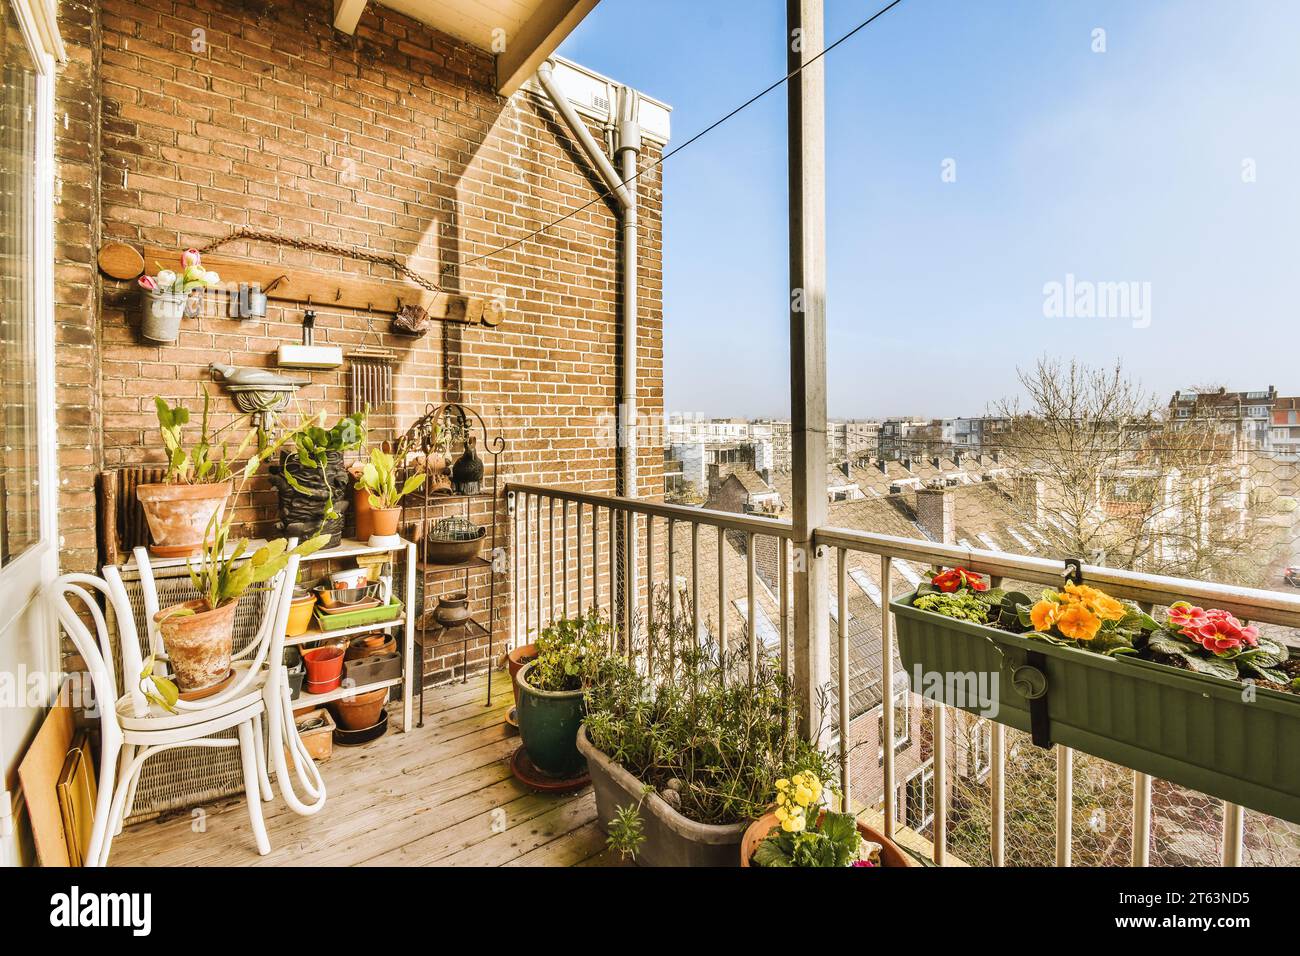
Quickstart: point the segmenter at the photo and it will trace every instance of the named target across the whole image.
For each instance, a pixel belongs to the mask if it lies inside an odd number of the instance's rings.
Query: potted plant
[[[359,412],[341,419],[330,429],[323,428],[323,417],[298,430],[293,438],[294,450],[282,450],[280,464],[271,466],[271,479],[279,494],[279,529],[282,534],[303,537],[324,533],[330,536],[330,548],[341,542],[348,500],[337,501],[335,496],[343,496],[350,483],[350,476],[344,464],[344,453],[361,447],[366,442],[365,414]]]
[[[740,856],[741,867],[844,867],[909,866],[916,865],[894,843],[850,814],[831,810],[827,798],[832,791],[831,784],[824,784],[813,771],[803,771],[776,781],[775,806],[746,829]]]
[[[1039,709],[1041,742],[1063,744],[1148,774],[1293,821],[1300,821],[1300,663],[1285,647],[1222,610],[1207,610],[1178,601],[1159,619],[1082,582],[1044,591],[1036,601],[1021,593],[991,589],[977,574],[957,568],[893,602],[900,655],[914,691],[1025,731],[1032,731],[1031,709]],[[984,687],[987,693],[968,694],[971,687]]]
[[[188,310],[193,309],[193,295],[197,291],[215,286],[221,282],[219,274],[202,267],[200,252],[190,249],[182,253],[180,271],[165,268],[158,262],[159,271],[153,276],[143,275],[136,281],[145,292],[144,314],[141,329],[142,335],[149,340],[165,343],[175,342],[179,335],[180,322]]]
[[[210,429],[210,395],[205,387],[199,438],[193,446],[185,446],[184,428],[190,421],[190,412],[182,405],[170,406],[160,396],[154,398],[160,435],[167,457],[167,467],[163,482],[142,484],[137,487],[137,496],[142,505],[152,538],[151,553],[163,557],[187,557],[198,552],[204,540],[204,533],[215,518],[220,521],[233,487],[231,462],[242,457],[254,437],[254,431],[247,431],[232,453],[220,439],[223,432],[247,422],[247,417],[240,417],[215,432]]]
[[[201,597],[159,611],[155,616],[179,692],[194,694],[219,684],[229,676],[235,614],[239,600],[246,592],[271,579],[283,569],[292,555],[307,555],[321,548],[328,539],[322,535],[308,540],[289,550],[286,539],[277,539],[264,544],[250,554],[248,541],[229,542],[230,518],[220,521],[214,515],[198,566],[189,565],[190,578]]]
[[[610,654],[610,624],[594,609],[583,616],[552,621],[537,639],[537,658],[517,672],[516,684],[519,692],[517,715],[522,743],[533,765],[544,775],[559,779],[573,778],[582,772],[585,762],[577,747],[578,730],[585,712],[584,689],[603,660]]]
[[[656,612],[646,636],[646,650],[655,662],[653,675],[619,655],[609,655],[587,687],[587,718],[578,739],[579,752],[586,758],[596,796],[598,822],[608,831],[610,846],[648,866],[737,866],[746,829],[769,809],[779,780],[805,769],[826,780],[835,772],[835,758],[798,734],[794,700],[778,662],[761,654],[751,680],[747,646],[737,646],[724,663],[713,646],[697,642],[689,607],[671,614],[666,591],[656,595]],[[521,683],[521,704],[527,690]]]
[[[363,467],[357,486],[367,491],[373,526],[373,538],[389,538],[396,535],[399,521],[401,499],[421,487],[426,477],[424,473],[410,474],[399,489],[396,482],[396,468],[393,456],[375,447],[371,451],[369,460]]]

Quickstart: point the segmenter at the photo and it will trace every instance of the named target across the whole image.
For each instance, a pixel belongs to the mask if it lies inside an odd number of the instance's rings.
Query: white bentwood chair
[[[325,788],[320,773],[304,748],[293,722],[287,677],[282,661],[284,633],[300,558],[292,555],[285,569],[270,582],[258,634],[231,658],[236,674],[227,688],[200,701],[177,701],[174,714],[148,701],[140,685],[145,646],[156,657],[155,673],[165,673],[166,649],[154,620],[158,601],[147,552],[141,547],[134,552],[144,590],[147,640],[140,640],[130,602],[117,566],[105,566],[102,577],[76,573],[62,575],[46,588],[46,598],[85,661],[92,681],[101,725],[100,784],[91,839],[86,858],[88,865],[106,866],[113,839],[130,813],[143,764],[150,757],[175,747],[239,747],[251,828],[260,855],[271,851],[260,803],[273,797],[268,766],[272,761],[284,796],[291,809],[308,816],[324,806]],[[118,630],[118,654],[114,653],[110,629],[97,597],[102,595],[112,607]],[[289,758],[308,800],[296,797],[288,769]],[[75,596],[96,628],[94,636],[70,599]],[[120,664],[123,693],[118,696],[117,668]],[[236,738],[213,736],[235,728]],[[270,733],[263,748],[263,717]]]

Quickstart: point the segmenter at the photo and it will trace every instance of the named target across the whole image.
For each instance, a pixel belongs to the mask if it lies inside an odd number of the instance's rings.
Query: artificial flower
[[[182,253],[181,259],[181,263],[186,269],[199,266],[201,259],[200,253],[197,249],[191,248]]]
[[[140,286],[150,291],[156,291],[160,284],[147,275],[142,275],[137,279]]]

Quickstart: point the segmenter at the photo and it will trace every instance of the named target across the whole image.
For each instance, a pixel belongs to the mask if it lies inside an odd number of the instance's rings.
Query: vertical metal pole
[[[562,615],[567,618],[569,614],[569,554],[569,517],[570,503],[567,499],[562,502],[562,580],[561,587],[562,597],[561,601]]]
[[[575,524],[576,538],[576,602],[576,609],[579,617],[583,616],[583,574],[584,566],[582,525],[584,505],[578,501]]]
[[[779,577],[777,593],[780,604],[780,655],[782,676],[788,678],[790,671],[791,656],[790,649],[790,619],[789,606],[790,602],[789,555],[790,544],[788,538],[778,538],[778,571]]]
[[[727,679],[728,627],[726,609],[728,589],[726,579],[726,543],[724,530],[720,525],[717,529],[717,582],[718,636],[719,657],[723,681]]]
[[[524,643],[528,643],[532,632],[532,606],[530,586],[530,579],[532,564],[531,536],[529,518],[529,510],[531,506],[531,495],[524,495],[521,513],[523,532],[522,538],[521,557],[523,567],[521,577],[521,587],[524,603]]]
[[[934,818],[932,826],[933,836],[933,859],[936,865],[942,866],[946,864],[947,808],[947,758],[948,742],[947,738],[948,718],[946,707],[942,704],[935,703],[932,710],[934,739],[933,748],[934,771],[933,776]]]
[[[508,570],[510,577],[510,647],[513,649],[521,646],[519,624],[518,553],[518,515],[516,509],[518,497],[513,491],[507,494],[507,509],[510,531]]]
[[[555,506],[556,502],[554,498],[548,498],[547,562],[548,571],[549,618],[552,622],[556,619],[555,554]]]
[[[822,0],[787,0],[787,44],[788,72],[795,73],[787,84],[789,189],[791,417],[793,467],[792,512],[794,551],[794,684],[802,734],[810,739],[817,731],[817,694],[829,681],[828,571],[826,558],[813,547],[814,532],[825,523],[827,512],[826,476],[825,223],[825,149],[824,62],[808,63],[824,49],[824,13]]]
[[[747,623],[749,650],[749,682],[752,687],[755,681],[758,662],[757,596],[756,587],[756,562],[755,551],[756,535],[752,532],[747,534]]]
[[[536,581],[537,626],[539,636],[542,629],[543,611],[542,586],[543,582],[542,545],[542,499],[538,497],[536,503],[534,527],[535,537]]]
[[[691,612],[694,644],[698,645],[700,640],[699,611],[699,562],[700,558],[699,545],[699,522],[691,522],[691,545],[692,551],[691,574]]]
[[[1132,866],[1137,867],[1149,867],[1150,855],[1150,830],[1152,779],[1150,775],[1134,771],[1134,786],[1132,836]]]
[[[991,815],[992,819],[991,832],[991,854],[994,867],[1005,866],[1005,727],[1001,724],[991,720],[991,759],[990,782]]]
[[[670,623],[675,625],[677,619],[679,598],[677,592],[676,580],[675,533],[675,520],[669,517],[667,525],[667,567],[666,572],[669,595],[669,607]]]
[[[1225,867],[1240,867],[1242,863],[1242,857],[1244,826],[1244,815],[1242,805],[1225,801],[1223,807],[1223,835],[1222,862]]]
[[[882,667],[883,711],[882,769],[884,804],[884,836],[893,839],[896,817],[895,792],[895,751],[894,742],[896,734],[895,722],[894,691],[893,621],[890,609],[892,594],[891,569],[892,559],[887,555],[882,555],[881,559]]]
[[[847,552],[840,547],[837,552],[838,602],[837,624],[838,628],[838,720],[840,759],[841,813],[852,813],[850,797],[849,714],[849,656],[847,580]],[[884,701],[886,711],[892,708],[892,695],[887,688]]]
[[[619,513],[614,507],[610,507],[608,516],[609,526],[608,530],[609,576],[610,592],[609,597],[611,633],[611,650],[616,650],[618,643],[618,631],[620,623],[620,606],[618,602],[618,575],[617,571],[618,557],[618,548],[621,541],[618,528],[619,518]]]
[[[654,520],[653,515],[646,515],[646,591],[647,595],[646,616],[646,643],[647,665],[649,676],[653,679],[655,661],[654,657],[655,603],[655,589]]]
[[[631,510],[624,512],[622,525],[624,538],[624,577],[622,590],[623,598],[624,639],[628,660],[632,659],[635,624],[638,609],[638,583],[635,578],[635,570],[637,563],[635,550],[638,535],[637,514]]]
[[[591,601],[593,610],[599,612],[601,605],[599,593],[599,571],[600,567],[599,548],[600,527],[599,522],[599,507],[593,503],[592,508],[592,550]]]
[[[1071,748],[1057,745],[1056,846],[1056,866],[1061,867],[1071,867],[1072,855],[1073,777],[1073,761]]]

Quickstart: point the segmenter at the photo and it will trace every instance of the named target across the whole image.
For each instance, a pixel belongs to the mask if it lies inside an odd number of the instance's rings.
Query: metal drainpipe
[[[639,122],[639,98],[637,92],[625,86],[618,87],[616,100],[610,102],[611,113],[617,112],[618,120],[614,133],[616,158],[622,168],[621,177],[554,79],[552,61],[546,61],[538,68],[538,82],[616,201],[621,221],[623,263],[622,274],[623,297],[621,323],[624,345],[624,357],[621,380],[622,402],[618,413],[617,441],[619,452],[620,494],[632,498],[638,497],[636,408],[638,313],[638,260],[639,240],[637,194],[635,179],[642,140]],[[629,635],[636,603],[636,538],[635,519],[631,518],[622,543],[625,556],[622,587],[623,621]]]

